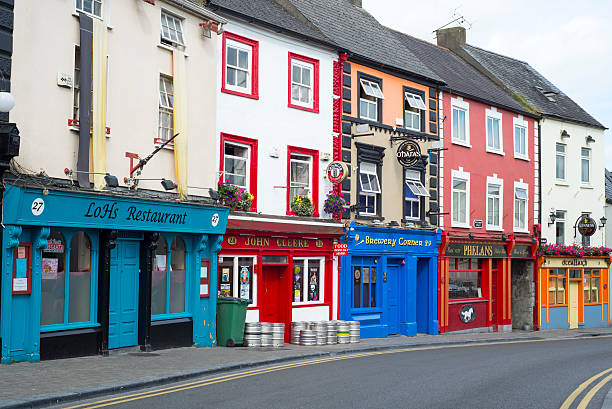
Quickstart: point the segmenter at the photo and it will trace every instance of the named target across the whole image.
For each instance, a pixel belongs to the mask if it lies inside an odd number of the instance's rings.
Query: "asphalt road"
[[[611,369],[606,375],[612,374],[612,337],[589,337],[577,339],[518,342],[497,344],[415,348],[401,352],[387,351],[365,354],[359,357],[341,356],[316,363],[306,361],[230,373],[120,395],[110,396],[62,406],[69,407],[156,408],[403,408],[538,408],[560,408],[568,396],[586,380],[603,371]],[[609,383],[603,382],[600,390],[594,395],[587,408],[601,408],[603,400],[612,383],[612,376]],[[606,376],[601,376],[578,395],[571,408],[575,408],[589,390]]]

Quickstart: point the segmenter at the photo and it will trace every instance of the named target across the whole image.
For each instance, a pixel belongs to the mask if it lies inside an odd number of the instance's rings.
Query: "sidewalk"
[[[594,329],[531,331],[515,331],[511,333],[484,333],[429,335],[419,335],[415,337],[393,336],[386,338],[365,339],[355,344],[316,346],[309,347],[287,344],[282,348],[197,348],[193,347],[162,350],[149,353],[133,352],[112,354],[108,357],[96,356],[7,365],[0,366],[0,408],[31,407],[122,391],[221,372],[294,360],[362,351],[388,349],[414,346],[506,341],[525,339],[573,338],[600,335],[612,335],[612,328]]]

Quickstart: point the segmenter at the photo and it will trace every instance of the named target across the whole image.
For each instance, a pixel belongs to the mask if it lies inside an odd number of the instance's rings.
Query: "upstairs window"
[[[290,80],[289,89],[289,107],[302,109],[314,112],[318,112],[318,93],[319,71],[319,61],[311,58],[292,53],[289,53],[289,76]]]
[[[453,107],[452,114],[452,134],[453,132],[452,139],[455,141],[460,142],[467,143],[466,130],[466,110],[457,107]]]
[[[380,84],[376,82],[362,78],[360,80],[360,85],[359,114],[360,118],[378,122],[378,105],[384,98]]]
[[[311,156],[292,153],[290,161],[290,192],[289,196],[290,202],[297,196],[305,196],[312,197],[312,182],[311,178],[312,158]]]
[[[421,197],[429,197],[429,194],[421,182],[421,172],[406,169],[405,172],[405,192],[404,213],[404,217],[407,219],[417,220],[421,218]]]
[[[407,92],[405,92],[404,109],[404,126],[405,128],[417,131],[421,131],[421,119],[422,111],[426,110],[426,107],[421,96]]]
[[[378,214],[379,196],[381,193],[381,189],[376,164],[367,162],[361,162],[360,167],[359,179],[360,185],[359,206],[361,215],[373,216]]]
[[[566,145],[558,143],[556,145],[556,179],[559,180],[564,181],[566,178]]]
[[[557,244],[565,245],[565,233],[566,211],[561,210],[557,210],[555,214],[556,218],[555,219],[556,241],[556,245]]]
[[[224,151],[224,176],[226,180],[229,179],[229,183],[247,190],[249,189],[249,183],[248,179],[249,175],[248,171],[250,167],[249,160],[249,147],[230,142],[225,142]]]
[[[528,203],[527,188],[515,187],[514,217],[514,231],[521,231],[525,232],[527,229],[527,201]]]
[[[495,107],[486,110],[486,151],[503,155],[503,145],[502,122],[502,113],[497,111]]]
[[[587,148],[581,148],[581,183],[590,183],[590,166],[591,150]]]
[[[253,197],[250,209],[242,209],[248,211],[256,211],[257,205],[257,174],[258,152],[258,142],[257,140],[246,137],[221,133],[220,146],[219,174],[220,176],[219,183],[226,182],[245,190],[249,192]]]
[[[81,11],[87,14],[97,17],[102,18],[102,7],[103,3],[102,0],[76,0],[76,10]]]
[[[452,182],[452,223],[461,226],[467,226],[468,222],[468,206],[469,184],[468,180],[457,177],[453,177]]]
[[[487,229],[501,229],[501,186],[496,184],[487,184]]]
[[[522,126],[514,126],[515,145],[514,143],[515,149],[515,155],[518,157],[527,157],[526,144],[526,128]]]
[[[175,16],[164,11],[161,11],[161,42],[172,45],[185,45],[183,33],[182,23],[182,19]]]
[[[258,99],[258,87],[257,83],[258,69],[258,42],[229,32],[223,32],[223,55],[222,92]]]
[[[173,136],[173,81],[172,77],[160,75],[159,84],[159,112],[158,135],[158,140],[161,142],[168,140]]]

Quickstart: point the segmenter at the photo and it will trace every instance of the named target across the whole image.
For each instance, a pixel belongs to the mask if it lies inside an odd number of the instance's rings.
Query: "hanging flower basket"
[[[612,249],[605,247],[590,247],[573,245],[567,246],[556,244],[548,244],[538,248],[537,253],[538,256],[565,256],[578,257],[601,256],[609,256],[612,251]]]
[[[314,206],[312,201],[310,197],[306,196],[297,196],[292,199],[290,206],[291,206],[291,211],[300,216],[312,216],[314,210]]]
[[[218,186],[219,201],[233,210],[249,211],[254,197],[251,193],[240,187],[231,184],[229,179],[227,179],[223,182],[219,181]]]
[[[342,192],[338,194],[333,193],[333,191],[329,191],[328,195],[324,203],[324,211],[329,214],[334,215],[339,215],[343,210],[346,203],[343,197],[344,196]]]

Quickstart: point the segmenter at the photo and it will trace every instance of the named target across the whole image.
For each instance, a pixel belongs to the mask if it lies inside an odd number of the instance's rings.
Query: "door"
[[[287,266],[272,266],[263,264],[262,269],[262,291],[260,317],[260,322],[285,323],[285,338],[290,332],[291,310],[291,290],[287,283],[288,274],[286,274]]]
[[[118,240],[115,249],[111,250],[109,305],[109,349],[138,345],[138,320],[139,288],[139,240]]]
[[[491,301],[491,322],[495,331],[497,331],[497,302],[496,304],[497,296],[497,261],[492,259],[491,286],[491,295],[490,293]]]
[[[578,315],[579,293],[579,281],[570,281],[569,292],[569,321],[570,329],[578,328]]]
[[[388,334],[399,334],[399,303],[400,293],[399,288],[400,266],[394,265],[388,265],[387,272],[387,312],[385,321],[388,327]]]

